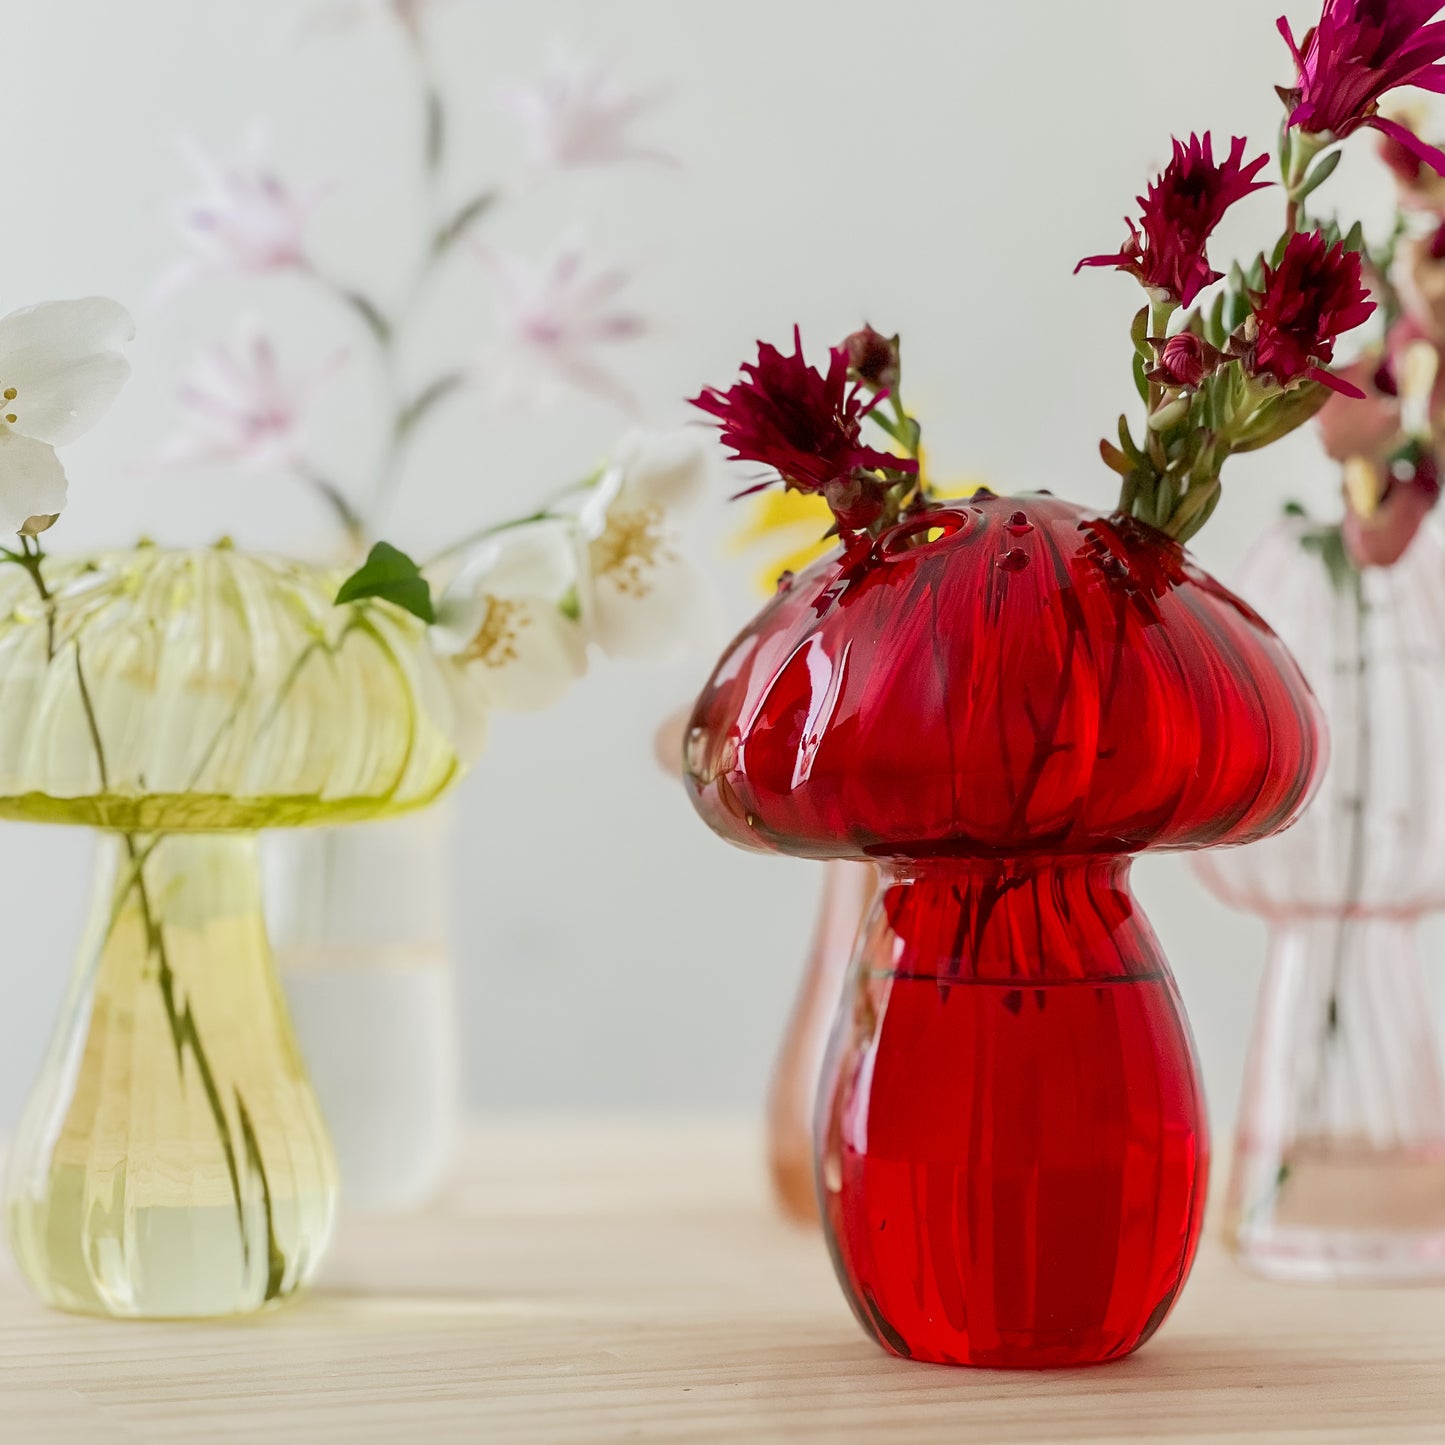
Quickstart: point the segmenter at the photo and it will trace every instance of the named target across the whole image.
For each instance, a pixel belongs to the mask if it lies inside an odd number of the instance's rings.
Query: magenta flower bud
[[[849,360],[849,377],[873,391],[893,391],[898,386],[901,376],[901,366],[899,336],[887,337],[870,326],[866,325],[847,337],[843,345]]]
[[[1206,377],[1214,372],[1224,359],[1223,354],[1195,332],[1185,331],[1169,339],[1159,351],[1159,363],[1149,374],[1149,379],[1165,386],[1192,389],[1197,388]]]

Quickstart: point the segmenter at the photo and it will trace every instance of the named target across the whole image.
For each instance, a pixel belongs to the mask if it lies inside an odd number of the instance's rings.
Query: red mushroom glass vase
[[[1209,1162],[1207,1123],[1191,1036],[1167,962],[1128,885],[1132,854],[1251,842],[1289,825],[1307,801],[1326,753],[1319,711],[1293,660],[1262,621],[1162,534],[1123,517],[1100,517],[1043,493],[1009,500],[986,493],[942,504],[825,559],[790,581],[727,650],[695,707],[686,745],[688,779],[696,807],[718,833],[744,847],[811,857],[872,860],[885,876],[857,946],[819,1089],[814,1151],[824,1223],[839,1278],[862,1325],[890,1352],[916,1360],[993,1367],[1068,1367],[1125,1356],[1158,1329],[1186,1279],[1199,1237]]]

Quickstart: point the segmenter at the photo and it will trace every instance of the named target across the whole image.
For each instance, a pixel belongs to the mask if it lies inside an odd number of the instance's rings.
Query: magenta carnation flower
[[[1075,270],[1088,266],[1112,266],[1135,275],[1147,289],[1163,293],[1180,305],[1190,305],[1201,290],[1222,276],[1209,265],[1205,245],[1224,215],[1237,200],[1269,184],[1254,179],[1270,160],[1266,154],[1245,165],[1246,138],[1235,137],[1227,160],[1215,164],[1211,135],[1207,131],[1202,139],[1192,134],[1187,146],[1175,138],[1171,163],[1138,201],[1143,212],[1138,226],[1129,220],[1130,239],[1119,253],[1085,258]]]
[[[758,342],[758,362],[741,366],[745,378],[726,391],[708,387],[690,403],[718,419],[723,443],[732,449],[734,459],[759,463],[776,471],[786,486],[794,490],[825,495],[843,526],[860,529],[869,525],[884,508],[884,486],[870,474],[880,471],[916,475],[919,463],[861,443],[861,424],[877,399],[864,400],[860,383],[848,381],[850,362],[847,347],[832,348],[827,375],[808,365],[803,356],[800,333],[795,326],[795,352],[787,356],[768,343]]]
[[[1245,364],[1254,375],[1269,376],[1284,387],[1308,378],[1349,396],[1364,397],[1358,387],[1326,370],[1333,358],[1336,340],[1367,320],[1376,308],[1363,281],[1361,256],[1337,241],[1332,247],[1319,231],[1292,234],[1278,267],[1265,266],[1263,288],[1253,296],[1252,343]]]
[[[1445,153],[1427,144],[1404,125],[1378,115],[1381,96],[1404,86],[1445,93],[1445,23],[1431,23],[1443,7],[1438,0],[1326,0],[1320,22],[1297,44],[1286,17],[1277,22],[1299,68],[1296,87],[1280,92],[1290,109],[1289,124],[1307,132],[1341,140],[1363,126],[1374,127],[1445,175]]]

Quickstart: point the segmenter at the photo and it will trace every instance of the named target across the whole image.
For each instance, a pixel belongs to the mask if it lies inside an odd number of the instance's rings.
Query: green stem
[[[453,558],[491,537],[526,526],[552,520],[571,520],[566,515],[556,510],[564,501],[578,493],[595,487],[606,473],[605,467],[594,472],[580,483],[571,485],[557,493],[533,513],[488,525],[469,534],[434,554],[424,563],[423,570],[427,570]]]
[[[305,275],[360,316],[375,348],[383,415],[387,417],[387,429],[366,504],[358,508],[348,503],[345,511],[337,508],[349,539],[364,544],[374,538],[399,489],[407,453],[435,409],[434,402],[454,391],[460,380],[454,371],[439,374],[410,397],[403,388],[399,358],[402,344],[449,249],[438,241],[444,224],[441,183],[446,155],[448,122],[444,93],[437,80],[428,50],[420,33],[408,25],[406,29],[422,115],[426,234],[408,291],[389,316],[362,293],[339,284],[313,266],[306,266]]]
[[[1347,950],[1347,936],[1354,923],[1351,915],[1363,896],[1366,859],[1365,818],[1371,759],[1371,738],[1369,704],[1368,603],[1364,590],[1363,574],[1355,569],[1350,593],[1354,627],[1353,703],[1356,738],[1355,779],[1349,803],[1350,815],[1346,862],[1344,915],[1337,923],[1331,959],[1329,990],[1313,1112],[1322,1133],[1328,1129],[1324,1117],[1325,1075],[1329,1061],[1339,1046],[1339,1007]]]
[[[1308,223],[1304,191],[1313,162],[1327,144],[1318,137],[1286,126],[1285,132],[1286,146],[1282,162],[1282,176],[1287,199],[1286,218],[1286,233],[1291,234],[1306,228]]]

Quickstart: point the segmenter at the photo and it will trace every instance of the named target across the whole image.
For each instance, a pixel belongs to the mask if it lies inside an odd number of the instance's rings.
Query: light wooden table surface
[[[1445,1442],[1445,1290],[1349,1291],[1263,1285],[1236,1272],[1210,1238],[1170,1323],[1142,1353],[1120,1364],[1061,1374],[992,1373],[913,1365],[885,1357],[859,1333],[834,1283],[820,1237],[778,1221],[767,1206],[755,1129],[739,1123],[490,1125],[474,1130],[443,1200],[419,1217],[345,1221],[322,1286],[300,1302],[254,1322],[220,1325],[121,1324],[66,1317],[35,1304],[9,1263],[0,1268],[0,1443],[11,1445],[173,1441],[435,1445],[439,1442],[719,1441],[1016,1442],[1190,1441]]]

